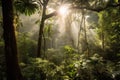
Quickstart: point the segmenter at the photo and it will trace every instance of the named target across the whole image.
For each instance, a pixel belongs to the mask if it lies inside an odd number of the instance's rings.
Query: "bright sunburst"
[[[63,6],[60,7],[58,11],[59,14],[62,15],[66,15],[66,14],[68,11],[68,6],[63,5]]]

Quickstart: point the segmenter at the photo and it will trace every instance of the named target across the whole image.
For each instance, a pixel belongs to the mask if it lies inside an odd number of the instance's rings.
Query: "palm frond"
[[[19,12],[26,15],[30,15],[29,16],[36,12],[37,9],[39,8],[36,2],[31,0],[17,0],[19,1],[15,1],[14,5],[15,3],[15,9]]]

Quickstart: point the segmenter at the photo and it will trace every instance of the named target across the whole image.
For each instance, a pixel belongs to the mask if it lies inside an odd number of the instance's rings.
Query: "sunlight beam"
[[[68,10],[68,6],[63,5],[63,6],[60,7],[58,11],[59,14],[62,15],[62,16],[67,14]]]

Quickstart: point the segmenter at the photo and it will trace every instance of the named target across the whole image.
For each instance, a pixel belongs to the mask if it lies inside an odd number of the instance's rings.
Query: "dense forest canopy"
[[[0,3],[0,80],[119,80],[120,76],[120,18],[120,0],[8,0],[2,0]]]

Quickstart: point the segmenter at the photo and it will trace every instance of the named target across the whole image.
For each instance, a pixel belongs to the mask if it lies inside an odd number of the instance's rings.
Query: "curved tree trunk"
[[[46,8],[48,4],[49,0],[43,0],[43,2],[40,0],[40,2],[43,8],[42,11],[42,16],[40,26],[38,38],[37,51],[37,57],[42,57],[40,58],[44,57],[42,55],[42,50],[41,52],[42,48],[42,43],[43,31],[46,18],[47,19],[53,16],[56,16],[57,14],[57,12],[49,13],[51,14],[46,15]]]
[[[6,70],[7,68],[6,72],[7,76],[7,80],[23,80],[22,74],[21,73],[20,68],[18,64],[17,49],[16,39],[15,35],[14,22],[13,6],[13,0],[2,0],[2,4],[3,20],[3,26],[4,34],[3,32],[5,46],[5,50],[6,64]]]

